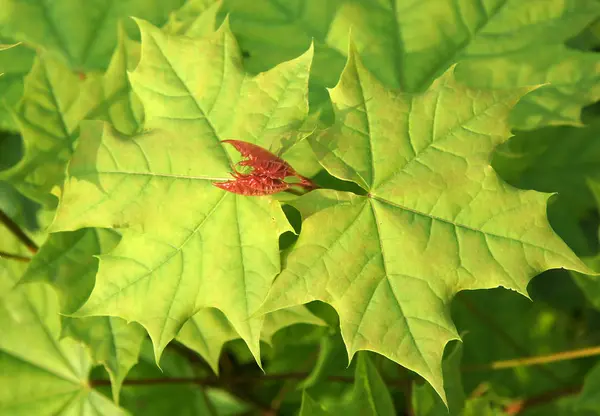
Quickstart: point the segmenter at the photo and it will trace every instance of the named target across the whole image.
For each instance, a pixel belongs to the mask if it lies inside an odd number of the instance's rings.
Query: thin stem
[[[135,386],[138,385],[149,385],[172,384],[193,384],[203,386],[209,386],[214,387],[218,386],[216,379],[211,377],[204,378],[184,377],[172,377],[174,378],[165,377],[163,378],[130,379],[124,380],[123,385]],[[95,379],[90,381],[91,387],[104,386],[110,386],[111,384],[110,379]]]
[[[25,233],[6,213],[0,210],[0,222],[4,224],[8,229],[14,235],[34,254],[37,253],[38,249],[39,249],[35,242],[28,237]]]
[[[462,371],[467,372],[493,370],[504,369],[544,364],[561,361],[600,355],[600,346],[596,346],[594,347],[590,347],[539,356],[497,361],[488,364],[468,366],[463,367]]]
[[[304,176],[297,174],[297,176],[301,179],[300,183],[296,184],[304,188],[308,191],[322,188],[310,179]]]
[[[128,379],[124,380],[123,385],[145,385],[168,384],[191,384],[214,387],[223,387],[218,378],[210,376],[201,378],[191,377],[171,377],[136,379]],[[255,377],[233,377],[227,381],[231,384],[241,384],[259,382],[263,382],[298,379],[299,380],[306,378],[309,374],[308,372],[296,373],[284,373],[268,375],[263,375]],[[328,376],[327,379],[332,382],[349,383],[353,383],[355,378],[346,376]],[[394,379],[385,381],[390,386],[405,385],[410,383],[411,379]],[[90,381],[92,386],[106,386],[110,385],[110,379],[96,379]]]
[[[415,414],[412,402],[413,383],[409,383],[403,388],[406,401],[406,405],[407,407],[406,412],[407,416],[415,416]]]
[[[24,256],[16,254],[9,253],[2,251],[0,251],[0,258],[4,258],[11,259],[23,262],[30,262],[31,258]]]

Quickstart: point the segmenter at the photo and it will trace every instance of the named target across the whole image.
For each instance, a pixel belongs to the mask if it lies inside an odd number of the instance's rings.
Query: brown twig
[[[538,356],[513,359],[497,361],[483,365],[464,366],[462,369],[463,372],[469,372],[493,370],[504,369],[545,364],[555,362],[600,355],[600,346],[594,346],[585,348]]]
[[[218,378],[212,376],[199,378],[195,377],[167,377],[139,379],[128,379],[124,380],[123,385],[145,385],[168,384],[192,384],[204,386],[217,387],[222,386]],[[310,374],[307,372],[298,373],[292,372],[290,373],[283,373],[267,375],[262,375],[255,377],[232,377],[227,381],[231,384],[239,384],[288,380],[300,380],[305,378]],[[343,383],[353,383],[355,378],[346,376],[327,376],[328,381]],[[394,379],[385,381],[388,386],[397,386],[409,384],[413,380],[407,379]],[[90,380],[91,386],[105,386],[110,385],[110,380],[105,379]]]
[[[413,385],[412,383],[409,383],[403,388],[406,401],[406,412],[407,416],[415,416],[412,399]]]
[[[212,377],[201,378],[189,377],[160,377],[158,378],[130,379],[124,380],[123,385],[127,385],[131,386],[142,385],[177,384],[191,384],[203,386],[209,386],[214,387],[218,386],[217,380]],[[103,386],[110,386],[112,382],[108,379],[94,379],[89,381],[92,387]]]
[[[505,407],[505,412],[509,415],[516,415],[526,409],[535,406],[547,403],[562,397],[575,394],[581,390],[582,385],[553,390],[528,398],[516,400]],[[223,388],[219,380],[214,377],[199,378],[189,377],[175,377],[172,378],[125,379],[123,383],[123,386],[173,384],[192,384],[204,387],[219,387]],[[288,380],[297,378],[301,375],[305,378],[309,373],[282,373],[273,375],[265,375],[253,378],[247,377],[241,377],[229,380],[230,383],[239,383],[267,381],[286,379]],[[392,385],[403,385],[406,393],[410,393],[410,380],[406,379],[390,380],[385,384]],[[351,377],[331,376],[327,379],[334,382],[352,383],[355,380]],[[110,386],[110,380],[106,379],[98,379],[89,381],[92,387],[105,386]],[[267,415],[271,414],[274,409],[261,403],[250,402]],[[246,397],[237,396],[242,400],[248,401]]]
[[[28,237],[22,229],[4,212],[0,209],[0,222],[4,224],[12,234],[16,236],[33,254],[37,253],[38,249],[39,249],[36,243]]]
[[[32,258],[24,256],[16,254],[9,253],[2,251],[0,251],[0,258],[4,258],[11,259],[23,262],[30,262]]]
[[[250,375],[243,377],[235,376],[242,371],[239,367],[237,362],[229,351],[223,351],[220,357],[220,368],[221,376],[219,382],[220,387],[239,399],[250,404],[255,408],[260,410],[261,414],[266,416],[273,414],[273,409],[262,399],[253,395],[250,388],[243,383],[249,383],[254,384],[261,375],[254,376]]]

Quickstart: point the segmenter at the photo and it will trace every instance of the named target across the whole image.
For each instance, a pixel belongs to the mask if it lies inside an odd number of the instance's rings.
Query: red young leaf
[[[240,173],[234,169],[232,176],[236,179],[223,182],[214,182],[213,184],[218,187],[227,191],[242,195],[253,196],[268,195],[283,191],[290,188],[290,184],[284,181],[285,177],[294,176],[299,177],[300,181],[297,185],[309,190],[315,189],[316,185],[309,179],[300,175],[285,161],[274,154],[261,147],[254,144],[238,140],[225,140],[222,142],[231,144],[240,152],[244,159],[237,164],[240,166],[249,167],[252,169],[250,173]]]
[[[289,188],[289,184],[281,180],[273,179],[256,175],[243,175],[234,180],[212,183],[216,186],[227,191],[238,194],[249,196],[255,196],[268,195],[283,191]]]
[[[265,149],[261,147],[251,143],[238,140],[224,140],[223,143],[228,143],[234,146],[241,154],[245,159],[238,164],[241,166],[248,166],[254,168],[253,173],[270,177],[282,179],[288,176],[295,176],[296,172],[287,162]]]

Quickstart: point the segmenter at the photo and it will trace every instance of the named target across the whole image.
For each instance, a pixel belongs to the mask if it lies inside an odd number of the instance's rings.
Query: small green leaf
[[[582,390],[578,397],[574,401],[574,406],[577,411],[586,411],[598,412],[600,409],[600,365],[595,365],[586,376]]]
[[[305,390],[302,396],[302,401],[299,416],[327,416],[331,414],[326,411],[313,399],[310,396]]]
[[[319,346],[319,354],[316,362],[308,377],[300,383],[300,388],[307,389],[316,385],[320,382],[326,381],[326,378],[333,369],[338,368],[344,368],[347,364],[347,354],[339,332],[336,332],[336,334],[332,336],[328,336],[321,338]]]
[[[64,169],[73,149],[75,137],[75,130],[80,120],[79,108],[74,106],[82,84],[78,77],[70,72],[63,64],[47,55],[42,55],[37,58],[30,73],[26,77],[23,97],[14,114],[25,143],[25,155],[17,164],[7,170],[0,172],[0,178],[13,184],[22,194],[49,207],[56,206],[56,197],[50,193],[54,187],[61,183],[64,177]]]
[[[7,107],[13,109],[22,97],[24,78],[31,69],[35,55],[34,51],[20,43],[15,45],[0,46],[0,96],[3,103],[0,107],[0,130],[18,131],[18,127],[15,122],[11,113],[7,109]]]
[[[167,23],[162,29],[167,33],[173,35],[183,35],[194,38],[200,38],[213,33],[216,28],[217,18],[217,14],[222,4],[222,0],[188,0],[181,8],[171,14]]]
[[[374,366],[368,358],[365,352],[358,355],[358,360],[355,373],[355,379],[354,388],[347,398],[341,400],[337,403],[324,406],[317,404],[305,391],[303,394],[302,406],[299,416],[326,415],[371,416],[391,416],[396,414],[392,400],[386,385]]]

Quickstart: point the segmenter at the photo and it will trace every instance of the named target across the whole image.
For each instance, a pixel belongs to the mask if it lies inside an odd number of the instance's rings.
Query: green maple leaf
[[[133,137],[120,135],[106,124],[90,123],[82,131],[80,143],[72,159],[53,230],[70,230],[92,226],[122,229],[123,240],[112,253],[102,256],[94,290],[78,315],[111,315],[142,323],[152,338],[157,359],[168,342],[174,338],[185,322],[202,308],[213,307],[222,311],[258,361],[262,318],[248,319],[263,301],[273,279],[280,269],[278,236],[290,228],[278,202],[266,197],[249,198],[225,192],[214,186],[212,181],[229,179],[230,159],[219,140],[237,138],[253,142],[277,152],[307,135],[296,130],[306,119],[308,74],[313,50],[258,77],[248,77],[241,68],[241,57],[227,24],[209,38],[197,39],[169,36],[141,20],[142,50],[140,64],[130,76],[134,89],[144,104],[147,132]]]
[[[369,193],[365,196],[327,190],[315,190],[294,203],[304,217],[301,235],[260,311],[265,312],[317,300],[331,304],[339,313],[342,334],[350,359],[358,349],[375,351],[420,374],[444,397],[440,360],[446,343],[459,338],[448,314],[448,306],[454,294],[462,290],[504,286],[526,295],[528,281],[542,270],[564,267],[576,270],[588,270],[552,230],[546,219],[546,194],[519,190],[503,183],[489,165],[489,156],[494,147],[509,137],[509,129],[506,119],[511,108],[528,89],[489,91],[474,90],[456,82],[451,70],[438,79],[424,94],[412,94],[389,91],[367,70],[352,51],[340,82],[331,92],[337,120],[335,125],[312,143],[327,171],[341,179],[355,181]]]
[[[92,360],[96,364],[102,364],[108,373],[111,381],[113,399],[115,403],[119,405],[119,395],[123,382],[131,369],[138,361],[141,346],[145,336],[145,332],[142,327],[135,323],[128,323],[124,320],[116,317],[90,317],[86,318],[63,318],[63,335],[84,343],[89,349]]]
[[[354,388],[346,398],[335,403],[321,405],[313,400],[305,390],[302,399],[302,404],[300,412],[300,416],[324,415],[347,415],[366,416],[370,415],[377,416],[394,415],[396,414],[392,400],[386,385],[375,367],[371,362],[365,353],[360,353],[356,367]]]
[[[108,252],[115,247],[119,240],[119,235],[112,230],[94,229],[84,229],[73,232],[54,233],[46,240],[30,263],[26,271],[20,279],[20,283],[43,282],[51,284],[58,292],[61,305],[61,313],[70,314],[76,311],[86,301],[94,286],[94,280],[98,267],[98,259],[93,256]]]
[[[462,355],[462,344],[456,343],[448,355],[444,359],[442,364],[445,383],[446,394],[448,399],[448,407],[441,401],[435,390],[428,385],[413,385],[411,400],[413,409],[415,416],[435,416],[445,414],[456,415],[460,414],[465,404],[465,393],[463,388],[460,370]]]
[[[206,308],[197,313],[185,323],[177,336],[177,340],[202,356],[217,375],[219,372],[218,365],[221,351],[225,343],[240,338],[239,335],[220,311],[212,308]],[[295,324],[302,323],[325,326],[324,322],[309,312],[307,308],[300,306],[274,312],[266,315],[261,331],[261,341],[271,344],[273,335],[281,329]]]
[[[563,123],[578,124],[581,107],[600,99],[599,57],[597,53],[568,49],[564,43],[600,15],[600,6],[597,2],[584,0],[550,0],[532,1],[510,0],[467,1],[437,0],[422,2],[391,1],[374,4],[368,1],[330,0],[295,1],[261,0],[250,2],[243,0],[225,0],[225,10],[231,13],[232,26],[243,48],[249,51],[248,68],[258,72],[297,55],[314,39],[316,47],[313,83],[316,88],[334,86],[345,63],[348,31],[352,28],[353,37],[367,67],[385,85],[407,91],[422,91],[451,65],[458,62],[457,77],[474,87],[497,88],[511,88],[548,82],[552,84],[528,95],[515,109],[511,121],[515,127],[531,129],[542,125]]]
[[[21,278],[19,283],[44,282],[51,284],[57,292],[61,305],[61,313],[70,314],[76,311],[88,298],[93,288],[98,267],[97,255],[108,252],[114,248],[119,240],[119,235],[112,230],[98,229],[83,229],[72,232],[54,233],[44,242]],[[131,368],[137,361],[141,344],[145,333],[141,327],[134,323],[129,324],[120,318],[107,317],[74,318],[64,315],[61,320],[63,337],[68,336],[83,343],[88,347],[94,363],[104,365],[110,376],[114,400],[118,403],[119,393],[122,382]]]
[[[600,123],[596,121],[582,128],[572,127],[562,127],[546,128],[529,132],[518,132],[515,136],[495,150],[492,162],[494,168],[504,180],[517,187],[545,192],[557,192],[558,196],[549,208],[549,214],[559,233],[577,253],[590,255],[588,238],[584,234],[578,222],[598,205],[587,181],[600,181],[600,144],[596,138],[600,131]]]
[[[117,46],[105,74],[91,74],[83,87],[78,103],[84,110],[86,119],[108,121],[119,131],[125,134],[132,134],[138,131],[143,123],[143,110],[140,102],[131,89],[127,75],[127,70],[133,70],[139,61],[140,48],[138,43],[130,40],[120,24],[118,32],[119,33]]]
[[[23,84],[25,75],[29,72],[32,66],[35,52],[21,44],[14,44],[10,45],[0,45],[0,85],[0,97],[2,97],[2,104],[0,107],[0,130],[18,131],[18,128],[12,116],[6,107],[12,108],[17,104],[21,97],[23,92]]]
[[[121,415],[125,413],[99,393],[89,387],[87,379],[91,364],[84,347],[70,340],[58,340],[60,329],[57,299],[52,289],[45,285],[34,284],[20,287],[6,296],[0,304],[0,324],[2,328],[2,336],[0,340],[0,382],[3,387],[0,391],[0,415],[66,415],[70,414],[91,415]]]
[[[217,18],[217,14],[222,4],[221,0],[189,0],[179,9],[171,14],[163,29],[167,33],[174,35],[183,35],[191,37],[203,37],[212,33],[216,27]]]
[[[59,58],[71,68],[78,71],[101,70],[106,69],[117,42],[117,24],[131,15],[146,19],[156,24],[164,23],[169,12],[182,4],[184,0],[160,0],[156,1],[146,0],[114,1],[94,0],[83,2],[75,0],[60,0],[49,2],[45,0],[36,0],[24,2],[19,0],[6,0],[0,10],[0,33],[37,48],[48,51]],[[130,34],[136,34],[131,22],[125,22],[128,26]]]
[[[26,78],[24,96],[15,110],[14,116],[25,142],[25,154],[19,163],[0,173],[0,178],[9,181],[23,194],[51,208],[56,205],[55,188],[63,182],[66,165],[73,152],[80,122],[85,119],[109,120],[118,130],[129,134],[138,130],[143,118],[141,105],[132,92],[126,74],[129,67],[137,62],[138,52],[135,45],[130,43],[121,30],[120,40],[106,74],[92,74],[84,82],[59,61],[45,54],[36,59],[32,70]]]
[[[36,58],[32,69],[26,78],[24,95],[13,115],[25,142],[25,154],[19,163],[0,173],[0,179],[9,181],[22,193],[28,197],[49,206],[56,204],[56,198],[50,194],[52,188],[60,183],[64,175],[64,169],[71,154],[75,137],[75,130],[81,117],[79,107],[75,105],[79,92],[81,81],[56,60],[46,55]]]

